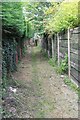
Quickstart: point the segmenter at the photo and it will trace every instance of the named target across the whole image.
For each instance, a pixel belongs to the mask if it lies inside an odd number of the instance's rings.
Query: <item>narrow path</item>
[[[62,78],[60,78],[60,76],[56,74],[52,67],[49,64],[47,60],[40,51],[41,50],[36,47],[33,48],[29,47],[28,50],[27,54],[20,64],[19,65],[18,71],[14,74],[14,76],[17,82],[19,82],[21,86],[19,87],[17,91],[16,96],[19,100],[21,104],[19,105],[17,109],[18,113],[18,117],[23,118],[61,118],[77,118],[78,116],[78,102],[77,104],[78,97],[75,92],[74,92],[65,85]]]

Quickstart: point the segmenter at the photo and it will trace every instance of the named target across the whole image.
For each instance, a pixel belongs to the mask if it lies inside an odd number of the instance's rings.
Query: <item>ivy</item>
[[[23,53],[24,44],[24,39],[26,35],[26,26],[25,19],[22,8],[22,3],[20,2],[14,3],[16,2],[12,3],[14,2],[7,3],[9,2],[3,2],[2,5],[2,34],[3,32],[2,41],[2,52],[3,50],[2,54],[3,58],[2,65],[2,73],[3,83],[5,87],[7,76],[8,78],[8,74],[12,74],[10,73],[14,71],[17,69],[17,62],[18,62],[16,57],[17,55],[18,59],[19,61],[21,56],[19,55],[21,54],[23,54],[19,52],[21,52],[21,49]]]

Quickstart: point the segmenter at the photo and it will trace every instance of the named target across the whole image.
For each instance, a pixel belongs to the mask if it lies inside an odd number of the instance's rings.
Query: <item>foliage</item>
[[[77,26],[78,26],[79,23],[78,18],[78,1],[80,0],[71,0],[71,2],[65,2],[67,1],[59,2],[30,2],[24,5],[26,17],[26,21],[29,20],[33,21],[34,29],[34,31],[36,31],[40,32],[46,29],[51,30],[54,32],[58,32],[63,31],[63,30],[69,28],[67,27],[72,27],[70,28]]]
[[[34,27],[31,21],[29,22],[27,22],[27,26],[26,33],[28,35],[26,35],[29,40],[32,36],[33,38],[34,32]]]
[[[61,68],[63,72],[67,72],[68,70],[68,55],[66,54],[64,58],[61,62]]]
[[[72,82],[68,77],[65,77],[64,79],[64,83],[69,86],[72,90],[76,91],[76,93],[78,93],[80,99],[80,88],[78,87],[77,86],[77,85]]]
[[[7,3],[9,2],[3,2],[2,5],[2,20],[3,24],[2,22],[3,26],[9,26],[17,28],[15,29],[21,33],[19,34],[23,34],[24,30],[24,26],[25,28],[24,23],[24,17],[22,11],[22,4],[20,2],[16,3],[11,3],[13,2]]]
[[[71,0],[71,2],[64,2],[66,1],[60,2],[28,2],[20,3],[22,2],[14,3],[9,3],[9,5],[6,1],[6,3],[2,3],[3,15],[3,24],[6,25],[12,25],[17,27],[18,31],[20,31],[22,33],[24,30],[25,29],[30,26],[30,33],[28,33],[27,37],[32,37],[33,33],[33,28],[34,30],[34,32],[41,32],[45,29],[47,29],[51,30],[55,32],[58,32],[68,28],[69,27],[74,27],[78,25],[79,24],[78,19],[78,1],[80,0]],[[29,26],[26,25],[30,24],[29,25]],[[27,35],[27,30],[26,33]]]
[[[7,83],[6,82],[8,72],[10,72],[11,70],[11,72],[15,71],[17,67],[16,64],[16,43],[15,42],[11,42],[11,39],[10,41],[8,40],[4,40],[3,44],[1,45],[3,45],[2,54],[2,75],[3,83],[3,87],[5,87]]]
[[[25,33],[26,29],[25,20],[22,9],[22,3],[20,2],[14,3],[16,2],[12,3],[14,2],[7,3],[9,2],[3,2],[2,5],[2,30],[3,34],[2,43],[2,54],[3,58],[2,65],[2,73],[3,83],[5,87],[6,85],[6,81],[8,74],[9,74],[14,71],[15,71],[17,67],[16,62],[17,64],[16,59],[17,54],[18,56],[19,61],[20,59],[20,55],[21,49],[23,52],[24,46],[24,39],[26,35],[25,36],[26,31]]]
[[[69,72],[68,71],[68,55],[66,54],[64,58],[61,62],[59,66],[57,67],[56,68],[56,72],[61,74]]]
[[[50,2],[27,2],[29,3],[24,3],[23,5],[23,9],[25,16],[26,23],[27,22],[31,22],[31,20],[33,25],[31,26],[34,26],[34,33],[37,32],[42,32],[44,30],[44,26],[45,18],[47,17],[45,13],[45,12],[49,7],[51,4]]]
[[[56,60],[56,58],[52,59],[54,58],[50,58],[48,62],[51,66],[55,67],[57,63]]]
[[[50,60],[48,61],[51,66],[53,66],[57,73],[64,74],[62,73],[67,73],[68,71],[68,55],[66,54],[64,58],[61,62],[59,66],[57,66],[57,61],[55,56],[54,60],[53,58],[48,59]]]
[[[77,26],[78,26],[79,22],[78,24],[78,0],[74,1],[76,0],[72,0],[72,2],[67,2],[63,1],[58,8],[58,10],[56,10],[55,15],[53,11],[53,16],[51,16],[51,20],[50,18],[49,23],[47,23],[47,28],[53,30],[51,31],[58,32],[63,31],[63,30],[68,28],[69,26],[69,28],[72,27],[70,28]],[[54,9],[53,7],[52,9]]]

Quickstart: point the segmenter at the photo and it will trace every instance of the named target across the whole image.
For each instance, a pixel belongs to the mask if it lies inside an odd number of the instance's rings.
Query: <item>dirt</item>
[[[14,78],[20,86],[17,88],[17,92],[13,95],[17,98],[18,104],[16,108],[17,116],[17,117],[22,118],[78,118],[78,98],[77,94],[73,91],[67,86],[65,84],[63,80],[60,75],[57,75],[52,66],[49,65],[48,61],[44,55],[40,50],[39,47],[32,47],[32,49],[29,45],[26,56],[23,59],[18,66],[18,68],[17,72],[13,74]]]

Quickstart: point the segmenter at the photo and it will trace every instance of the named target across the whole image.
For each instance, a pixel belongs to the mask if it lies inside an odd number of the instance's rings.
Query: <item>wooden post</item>
[[[70,79],[70,32],[68,27],[68,75]]]
[[[59,55],[60,57],[59,52],[59,36],[57,32],[57,41],[58,49],[57,47],[58,51],[58,67],[60,63]]]
[[[52,58],[54,58],[54,50],[53,41],[53,37],[52,39]]]

